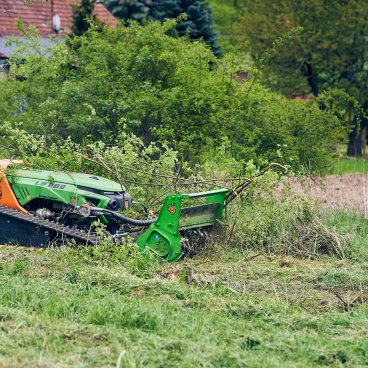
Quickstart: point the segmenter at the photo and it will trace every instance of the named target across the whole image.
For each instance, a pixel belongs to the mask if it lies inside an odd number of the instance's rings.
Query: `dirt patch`
[[[321,178],[312,178],[294,179],[288,183],[293,191],[297,194],[307,195],[317,200],[323,208],[332,209],[340,208],[368,215],[368,205],[367,201],[368,197],[368,175],[358,174],[348,174],[343,176],[332,175]]]

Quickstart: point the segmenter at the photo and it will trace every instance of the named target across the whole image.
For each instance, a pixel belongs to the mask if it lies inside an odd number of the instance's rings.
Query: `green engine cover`
[[[111,180],[93,175],[74,173],[69,173],[28,169],[10,169],[7,173],[7,177],[20,204],[24,206],[33,200],[38,198],[48,200],[57,201],[66,204],[70,204],[79,206],[87,202],[92,202],[96,207],[105,208],[111,199],[104,194],[113,193],[120,193],[125,192],[125,188],[119,184]]]

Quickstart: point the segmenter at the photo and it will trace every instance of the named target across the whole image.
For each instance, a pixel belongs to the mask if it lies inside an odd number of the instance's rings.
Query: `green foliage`
[[[239,24],[241,31],[245,33],[254,58],[258,59],[266,49],[270,47],[275,37],[285,34],[293,27],[302,26],[303,30],[274,56],[268,65],[268,72],[264,77],[267,83],[289,95],[311,93],[315,95],[329,87],[341,88],[364,104],[366,99],[366,86],[365,79],[366,73],[364,65],[365,61],[364,51],[366,47],[367,22],[365,20],[367,16],[367,10],[366,1],[356,0],[348,2],[344,1],[338,1],[333,5],[323,0],[315,0],[307,2],[293,1],[288,0],[280,2],[259,0],[261,1],[247,1],[244,9],[244,13]]]
[[[283,38],[291,30],[301,26],[303,30],[292,37],[269,58],[262,69],[261,80],[270,87],[290,97],[301,96],[319,95],[331,89],[344,91],[350,101],[352,97],[358,101],[361,107],[350,109],[344,117],[343,124],[350,127],[348,152],[350,156],[362,155],[361,128],[367,126],[367,117],[361,114],[361,108],[367,112],[366,55],[367,5],[365,0],[341,1],[331,4],[323,0],[314,0],[307,3],[298,1],[250,1],[244,0],[232,2],[212,0],[217,22],[221,22],[222,40],[228,50],[234,48],[238,56],[248,64],[245,70],[253,74],[252,61],[259,67],[260,62],[272,47],[275,39]],[[227,20],[222,14],[228,14]],[[326,108],[322,101],[321,107]]]
[[[18,57],[27,62],[12,64],[12,73],[7,81],[3,81],[0,99],[0,115],[2,122],[2,149],[23,144],[23,139],[18,140],[24,130],[38,136],[43,135],[47,146],[61,138],[84,144],[99,140],[111,145],[128,138],[132,134],[139,137],[145,146],[155,142],[168,142],[169,147],[178,152],[179,161],[201,161],[201,156],[227,139],[229,154],[237,160],[246,162],[252,160],[259,165],[268,160],[290,165],[296,170],[319,171],[326,166],[334,137],[339,129],[337,117],[329,110],[321,111],[316,102],[307,103],[292,101],[266,89],[254,80],[242,82],[235,77],[238,67],[231,56],[218,60],[202,42],[192,43],[185,39],[175,39],[166,34],[175,24],[175,20],[163,23],[151,22],[144,26],[134,24],[127,29],[113,30],[106,28],[101,31],[100,26],[92,27],[82,36],[68,40],[71,47],[60,43],[47,50],[27,54],[26,45],[20,45]],[[35,45],[37,40],[31,37],[30,42]],[[22,76],[22,81],[14,76]]]
[[[106,0],[105,5],[112,14],[116,17],[120,19],[126,20],[131,19],[136,21],[141,22],[145,21],[150,11],[150,7],[156,7],[151,0],[129,0],[125,1],[117,0]]]
[[[86,32],[89,29],[91,20],[95,21],[95,17],[92,16],[94,5],[94,0],[82,0],[79,5],[73,5],[73,18],[72,31],[73,35],[79,36]]]
[[[343,122],[347,123],[347,132],[351,129],[352,118],[354,117],[356,124],[360,124],[362,120],[366,117],[362,108],[357,98],[348,94],[344,90],[335,88],[328,88],[319,95],[320,105],[327,109],[328,109],[335,114],[338,119]]]
[[[215,20],[215,28],[219,35],[218,43],[225,52],[233,51],[243,59],[247,59],[247,49],[245,49],[242,40],[245,36],[239,33],[239,25],[238,23],[242,14],[243,7],[246,0],[208,0],[209,4],[213,11],[213,15]]]
[[[168,19],[173,19],[182,18],[176,25],[176,34],[180,36],[184,36],[188,35],[192,41],[202,39],[211,47],[215,55],[219,56],[221,52],[220,48],[216,45],[217,34],[214,32],[214,28],[211,7],[210,9],[204,0],[166,0],[162,1],[140,0],[106,0],[106,7],[117,17],[125,21],[134,20],[143,23],[146,21],[158,21],[162,22]],[[181,16],[185,13],[185,17]]]

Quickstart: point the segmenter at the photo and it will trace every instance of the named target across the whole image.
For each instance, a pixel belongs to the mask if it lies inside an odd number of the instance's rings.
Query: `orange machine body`
[[[0,160],[0,205],[26,213],[28,213],[19,203],[14,193],[6,176],[6,169],[13,163],[23,163],[20,161]]]

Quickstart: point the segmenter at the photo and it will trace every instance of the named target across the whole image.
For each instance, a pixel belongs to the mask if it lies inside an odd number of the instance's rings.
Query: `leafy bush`
[[[48,145],[60,137],[84,144],[98,140],[108,144],[114,144],[135,135],[147,146],[152,142],[160,142],[177,151],[179,161],[200,162],[203,155],[227,139],[229,153],[233,158],[246,162],[252,159],[258,166],[273,160],[290,165],[296,170],[304,169],[315,171],[324,170],[339,121],[330,111],[322,111],[316,102],[307,103],[289,100],[267,89],[254,80],[240,81],[236,75],[241,66],[234,62],[231,54],[219,60],[203,42],[191,42],[184,38],[176,39],[165,34],[175,25],[175,20],[162,23],[151,22],[144,26],[133,24],[127,29],[112,30],[107,28],[101,31],[101,26],[91,27],[83,36],[74,38],[45,50],[37,45],[37,39],[30,37],[29,42],[37,52],[29,52],[25,44],[20,46],[11,66],[11,73],[7,81],[2,82],[2,92],[0,98],[0,118],[6,125],[44,136]],[[2,132],[1,146],[9,140],[6,132]]]

